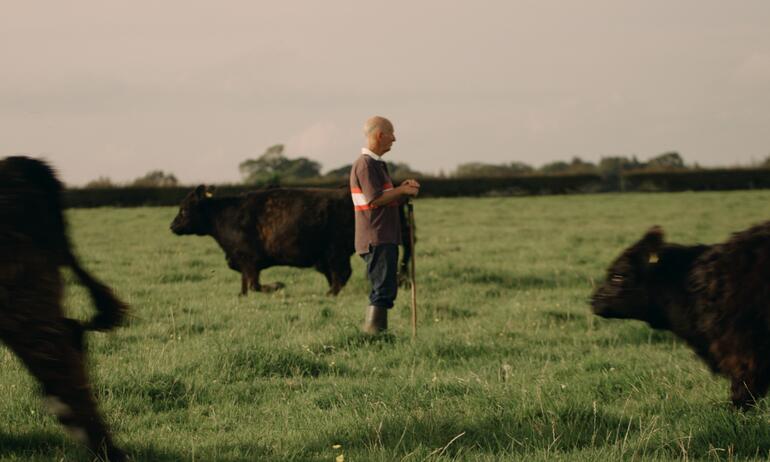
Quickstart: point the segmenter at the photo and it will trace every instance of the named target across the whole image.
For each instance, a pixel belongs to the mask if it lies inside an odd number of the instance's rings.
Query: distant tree
[[[281,172],[282,179],[293,180],[298,180],[318,177],[320,176],[321,164],[304,157],[300,157],[295,159],[290,159],[282,173]]]
[[[564,174],[566,173],[575,174],[594,173],[598,170],[595,164],[583,160],[575,155],[569,163],[564,161],[556,161],[546,164],[539,168],[540,172],[548,174]]]
[[[321,167],[319,163],[303,157],[289,159],[283,155],[284,145],[278,144],[270,147],[258,158],[246,160],[239,165],[239,169],[244,178],[244,182],[248,184],[268,184],[273,183],[278,184],[284,181],[293,181],[311,178],[319,177]]]
[[[635,155],[630,158],[622,156],[613,156],[609,157],[602,157],[598,164],[599,173],[604,177],[618,177],[622,171],[633,170],[643,168],[646,164],[639,162]]]
[[[408,164],[397,162],[387,162],[388,173],[394,178],[419,177],[425,176],[424,174],[411,168]],[[353,164],[346,164],[346,165],[330,171],[323,176],[326,178],[334,178],[345,179],[349,178],[350,172]]]
[[[457,177],[483,177],[497,170],[497,166],[491,164],[487,164],[479,162],[470,162],[458,165],[453,175]]]
[[[417,177],[424,176],[422,173],[411,168],[408,164],[400,162],[387,162],[388,171],[391,177],[396,178]]]
[[[622,156],[601,157],[598,166],[599,174],[603,177],[603,181],[609,188],[614,189],[616,188],[622,190],[625,188],[623,179],[621,175],[623,171],[634,170],[642,168],[646,165],[642,163],[634,156],[630,158]]]
[[[335,169],[331,170],[324,175],[324,177],[329,178],[335,178],[344,179],[349,177],[352,166],[352,164],[347,164]]]
[[[520,174],[525,173],[529,173],[534,172],[535,169],[531,166],[527,164],[522,162],[514,161],[507,165],[508,170],[514,173]]]
[[[534,170],[531,166],[521,162],[512,162],[508,164],[492,164],[477,162],[471,162],[458,165],[452,176],[459,177],[501,177],[518,175],[530,173]]]
[[[666,170],[675,169],[685,169],[685,164],[679,153],[674,151],[669,152],[666,152],[650,159],[647,163],[646,167],[652,169]]]
[[[548,163],[540,167],[538,170],[543,173],[553,174],[554,173],[566,173],[570,169],[570,165],[566,162],[562,161],[553,161],[555,162]]]
[[[172,187],[178,185],[178,180],[173,174],[164,172],[160,170],[155,170],[149,172],[145,175],[133,181],[130,185],[137,187]]]
[[[101,176],[96,179],[88,182],[84,187],[87,189],[98,189],[113,188],[117,186],[112,181],[109,177]]]
[[[763,160],[759,163],[759,167],[764,168],[770,168],[770,155]]]
[[[567,170],[568,173],[578,174],[585,173],[595,173],[597,170],[597,166],[590,162],[584,161],[578,156],[572,158],[572,159]]]
[[[254,184],[277,183],[280,181],[280,173],[285,169],[288,159],[283,156],[284,145],[278,144],[270,147],[259,157],[255,159],[248,159],[239,164],[239,169],[244,178],[244,182],[248,184]]]

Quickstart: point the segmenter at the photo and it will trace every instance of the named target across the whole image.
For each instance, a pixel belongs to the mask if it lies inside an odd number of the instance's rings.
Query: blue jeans
[[[398,284],[397,283],[398,245],[394,244],[381,244],[376,246],[370,246],[369,252],[360,256],[366,261],[367,276],[371,284],[371,291],[369,297],[370,305],[381,308],[392,308],[397,295]]]

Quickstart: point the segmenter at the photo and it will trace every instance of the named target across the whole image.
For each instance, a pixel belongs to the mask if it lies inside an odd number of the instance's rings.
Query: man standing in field
[[[367,146],[362,149],[362,155],[351,165],[350,184],[355,213],[355,250],[366,262],[367,275],[371,285],[371,290],[363,328],[365,333],[374,334],[387,330],[387,310],[392,308],[397,294],[397,275],[398,245],[401,241],[401,229],[398,206],[410,197],[417,197],[420,184],[414,179],[405,180],[400,186],[394,188],[386,163],[382,158],[396,140],[392,123],[384,117],[376,116],[366,120],[364,128]]]

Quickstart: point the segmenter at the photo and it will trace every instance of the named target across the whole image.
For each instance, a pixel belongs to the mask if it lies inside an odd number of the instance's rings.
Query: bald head
[[[364,132],[365,136],[369,136],[373,133],[386,129],[393,130],[393,126],[391,122],[386,118],[379,116],[374,116],[369,118],[366,122],[364,126]]]
[[[373,116],[367,120],[364,126],[364,134],[367,139],[368,147],[371,151],[379,155],[382,155],[390,150],[392,144],[396,139],[394,133],[394,128],[392,123],[386,118],[379,116]]]

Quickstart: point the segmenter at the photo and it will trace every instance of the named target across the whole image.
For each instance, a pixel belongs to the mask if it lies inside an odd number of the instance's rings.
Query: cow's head
[[[660,227],[654,226],[639,241],[626,249],[608,268],[606,280],[594,292],[591,299],[592,310],[595,314],[607,318],[636,319],[646,321],[654,327],[663,327],[664,320],[661,315],[660,308],[653,305],[652,300],[656,290],[655,286],[657,279],[655,275],[664,243],[663,231]]]
[[[173,232],[178,235],[185,235],[189,234],[202,235],[208,234],[209,230],[208,222],[202,209],[201,204],[210,198],[213,194],[213,188],[199,185],[185,197],[180,206],[179,212],[172,222],[170,227]]]

